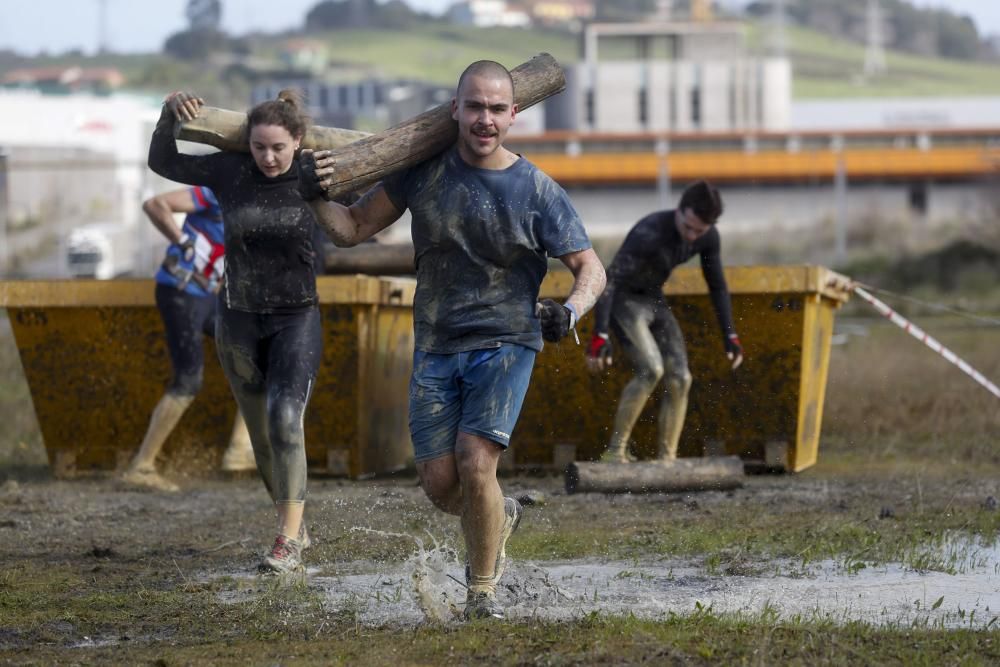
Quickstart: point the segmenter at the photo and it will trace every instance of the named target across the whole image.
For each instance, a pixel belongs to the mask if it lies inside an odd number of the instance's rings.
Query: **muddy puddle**
[[[630,561],[586,560],[534,562],[511,560],[498,593],[510,619],[570,620],[593,614],[614,616],[632,614],[639,618],[658,619],[699,613],[769,615],[776,620],[825,620],[841,623],[858,621],[877,626],[955,628],[985,628],[1000,625],[1000,545],[981,546],[965,540],[939,548],[939,562],[948,562],[950,572],[922,571],[900,564],[861,568],[830,560],[806,565],[777,561],[759,564],[754,575],[709,574],[704,567],[681,561]],[[465,569],[455,550],[428,537],[419,543],[417,553],[404,563],[382,568],[362,561],[338,565],[336,573],[312,567],[307,576],[309,589],[321,595],[330,611],[352,614],[359,623],[371,626],[411,626],[429,622],[452,622],[459,619],[466,595],[461,580]],[[224,602],[246,601],[260,594],[260,586],[248,585],[220,594]]]

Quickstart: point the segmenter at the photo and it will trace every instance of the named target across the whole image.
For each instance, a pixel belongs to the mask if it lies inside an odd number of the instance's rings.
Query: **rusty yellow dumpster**
[[[677,268],[665,286],[666,295],[684,333],[693,379],[686,422],[679,448],[680,456],[736,454],[749,466],[798,472],[816,463],[835,309],[847,300],[847,279],[819,266],[752,266],[727,268],[725,273],[732,298],[734,319],[745,349],[745,363],[733,372],[725,356],[716,318],[699,267]],[[622,354],[608,375],[593,378],[584,369],[584,347],[591,334],[592,318],[589,314],[578,327],[582,345],[576,346],[571,336],[556,345],[549,344],[539,356],[522,415],[512,438],[515,464],[520,467],[561,467],[571,460],[596,459],[607,444],[617,400],[631,372]],[[657,395],[655,391],[633,432],[633,450],[644,458],[655,453]],[[552,272],[543,284],[541,297],[563,298],[569,293],[572,278],[567,272]]]
[[[50,463],[56,475],[117,468],[131,456],[142,438],[151,413],[170,377],[170,364],[151,280],[101,281],[97,280],[0,282],[0,306],[7,309]],[[306,420],[307,459],[311,470],[356,477],[389,472],[411,465],[412,453],[406,419],[408,380],[412,365],[412,280],[357,276],[341,277],[324,276],[318,279],[324,335],[324,357]],[[202,474],[218,468],[236,408],[218,363],[212,341],[207,340],[204,388],[164,447],[165,470]]]

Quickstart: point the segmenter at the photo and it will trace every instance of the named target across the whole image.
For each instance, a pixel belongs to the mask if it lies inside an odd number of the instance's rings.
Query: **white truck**
[[[120,223],[101,222],[87,224],[71,231],[67,241],[67,251],[66,255],[69,273],[72,277],[85,278],[93,278],[105,280],[132,274],[135,268],[135,261],[133,245],[134,230]]]

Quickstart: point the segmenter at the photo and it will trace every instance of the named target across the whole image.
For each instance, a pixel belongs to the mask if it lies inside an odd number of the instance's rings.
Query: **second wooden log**
[[[325,251],[324,264],[326,274],[415,275],[414,246],[408,243],[389,244],[373,243],[363,243],[351,248],[338,248],[329,243]]]
[[[726,457],[684,458],[668,461],[645,461],[626,463],[574,462],[568,465],[565,474],[566,490],[569,494],[583,492],[620,493],[676,492],[710,490],[723,490],[741,487],[745,469],[739,456],[724,456]]]

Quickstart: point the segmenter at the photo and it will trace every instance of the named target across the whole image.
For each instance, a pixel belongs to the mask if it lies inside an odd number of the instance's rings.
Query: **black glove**
[[[178,242],[178,246],[181,250],[183,259],[186,262],[193,262],[195,255],[195,241],[193,237],[187,234],[183,234]]]
[[[314,153],[311,149],[304,149],[300,151],[299,159],[298,182],[298,190],[303,200],[310,202],[320,198],[329,200],[325,189],[320,185],[319,180],[316,174],[316,165]]]
[[[567,335],[570,329],[571,319],[571,310],[551,299],[544,299],[539,304],[538,314],[540,319],[543,338],[549,342],[557,342]]]

